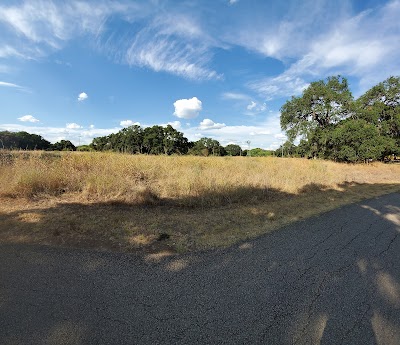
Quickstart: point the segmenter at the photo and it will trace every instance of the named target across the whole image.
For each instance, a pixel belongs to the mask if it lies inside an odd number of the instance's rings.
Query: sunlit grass
[[[139,156],[105,153],[68,153],[52,155],[48,153],[21,154],[13,153],[13,159],[0,166],[0,194],[18,197],[39,197],[58,196],[62,194],[72,194],[77,200],[122,202],[136,204],[142,204],[169,201],[181,206],[214,206],[245,202],[254,202],[272,197],[275,190],[284,193],[296,194],[311,185],[328,188],[340,188],[340,184],[347,182],[366,183],[400,183],[399,166],[376,163],[368,165],[359,165],[341,164],[327,161],[283,158],[215,157],[169,156]]]

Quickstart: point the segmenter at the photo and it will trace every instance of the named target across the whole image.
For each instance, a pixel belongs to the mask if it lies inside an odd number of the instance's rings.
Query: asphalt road
[[[143,256],[34,246],[0,245],[0,344],[289,344],[400,344],[400,193],[345,207],[296,224],[249,242],[242,243],[229,249],[191,255],[168,257]]]

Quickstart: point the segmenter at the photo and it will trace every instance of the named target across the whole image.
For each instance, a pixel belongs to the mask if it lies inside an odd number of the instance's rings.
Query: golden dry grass
[[[362,199],[400,190],[400,166],[376,163],[368,165],[340,164],[328,161],[282,158],[159,156],[137,156],[107,153],[27,153],[1,152],[0,157],[0,196],[2,200],[0,208],[0,222],[2,226],[0,240],[18,242],[53,243],[134,250],[138,248],[156,249],[167,246],[173,250],[202,249],[229,245],[238,241],[271,231],[290,222],[317,214]],[[161,242],[156,240],[162,232],[171,235],[168,240]]]

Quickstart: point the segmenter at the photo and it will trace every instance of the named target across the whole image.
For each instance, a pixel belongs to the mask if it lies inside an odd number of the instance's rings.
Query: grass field
[[[325,161],[288,158],[212,157],[170,156],[137,156],[108,153],[84,153],[14,152],[0,151],[0,225],[0,241],[67,245],[131,251],[143,250],[150,251],[166,250],[179,252],[225,246],[272,231],[288,223],[305,218],[360,200],[400,190],[400,166],[387,164],[351,165]]]

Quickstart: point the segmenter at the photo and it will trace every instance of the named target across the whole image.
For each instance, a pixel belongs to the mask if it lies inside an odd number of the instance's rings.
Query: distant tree
[[[71,141],[67,140],[62,140],[52,145],[52,150],[57,151],[76,151],[76,148]]]
[[[255,148],[250,150],[250,154],[249,155],[253,157],[263,157],[270,156],[274,153],[270,150],[267,150],[259,148]]]
[[[298,155],[297,152],[297,147],[289,140],[284,143],[275,151],[275,155],[278,157],[293,157]]]
[[[77,146],[76,149],[77,151],[86,152],[91,152],[95,150],[89,145],[79,145],[81,146]]]
[[[90,145],[94,150],[101,151],[105,151],[109,150],[117,152],[122,152],[136,154],[136,153],[153,154],[165,154],[169,155],[174,154],[186,154],[190,146],[188,139],[183,136],[183,133],[177,131],[170,125],[165,126],[167,127],[157,126],[157,125],[143,129],[139,125],[134,125],[123,129],[116,133],[111,134],[107,136],[94,138]]]
[[[90,147],[94,149],[96,151],[103,151],[107,150],[108,142],[108,137],[106,136],[102,136],[104,137],[97,137],[93,139],[91,145],[90,143]]]
[[[225,150],[227,155],[232,156],[240,156],[242,151],[241,147],[238,145],[234,144],[230,144],[226,146],[225,145]]]
[[[189,142],[187,138],[182,135],[184,134],[174,129],[171,125],[167,125],[164,129],[164,137],[163,139],[164,153],[169,155],[172,154],[186,154],[189,149]]]
[[[148,127],[144,129],[143,136],[143,141],[144,153],[151,154],[160,154],[164,153],[164,128],[161,126],[154,126],[152,127]]]
[[[137,153],[142,153],[143,149],[143,140],[144,132],[142,128],[138,125],[134,125],[123,129],[119,132],[118,139],[119,143],[118,150],[121,151],[134,154]]]
[[[35,134],[31,134],[23,131],[21,132],[14,132],[4,131],[0,133],[0,148],[9,149],[37,150],[45,150],[49,149],[50,145],[51,145],[49,141],[45,140],[42,136]]]
[[[189,154],[207,156],[211,155],[216,156],[221,156],[225,155],[225,150],[220,144],[218,141],[210,138],[205,137],[200,139],[193,144],[193,146],[189,152]]]

